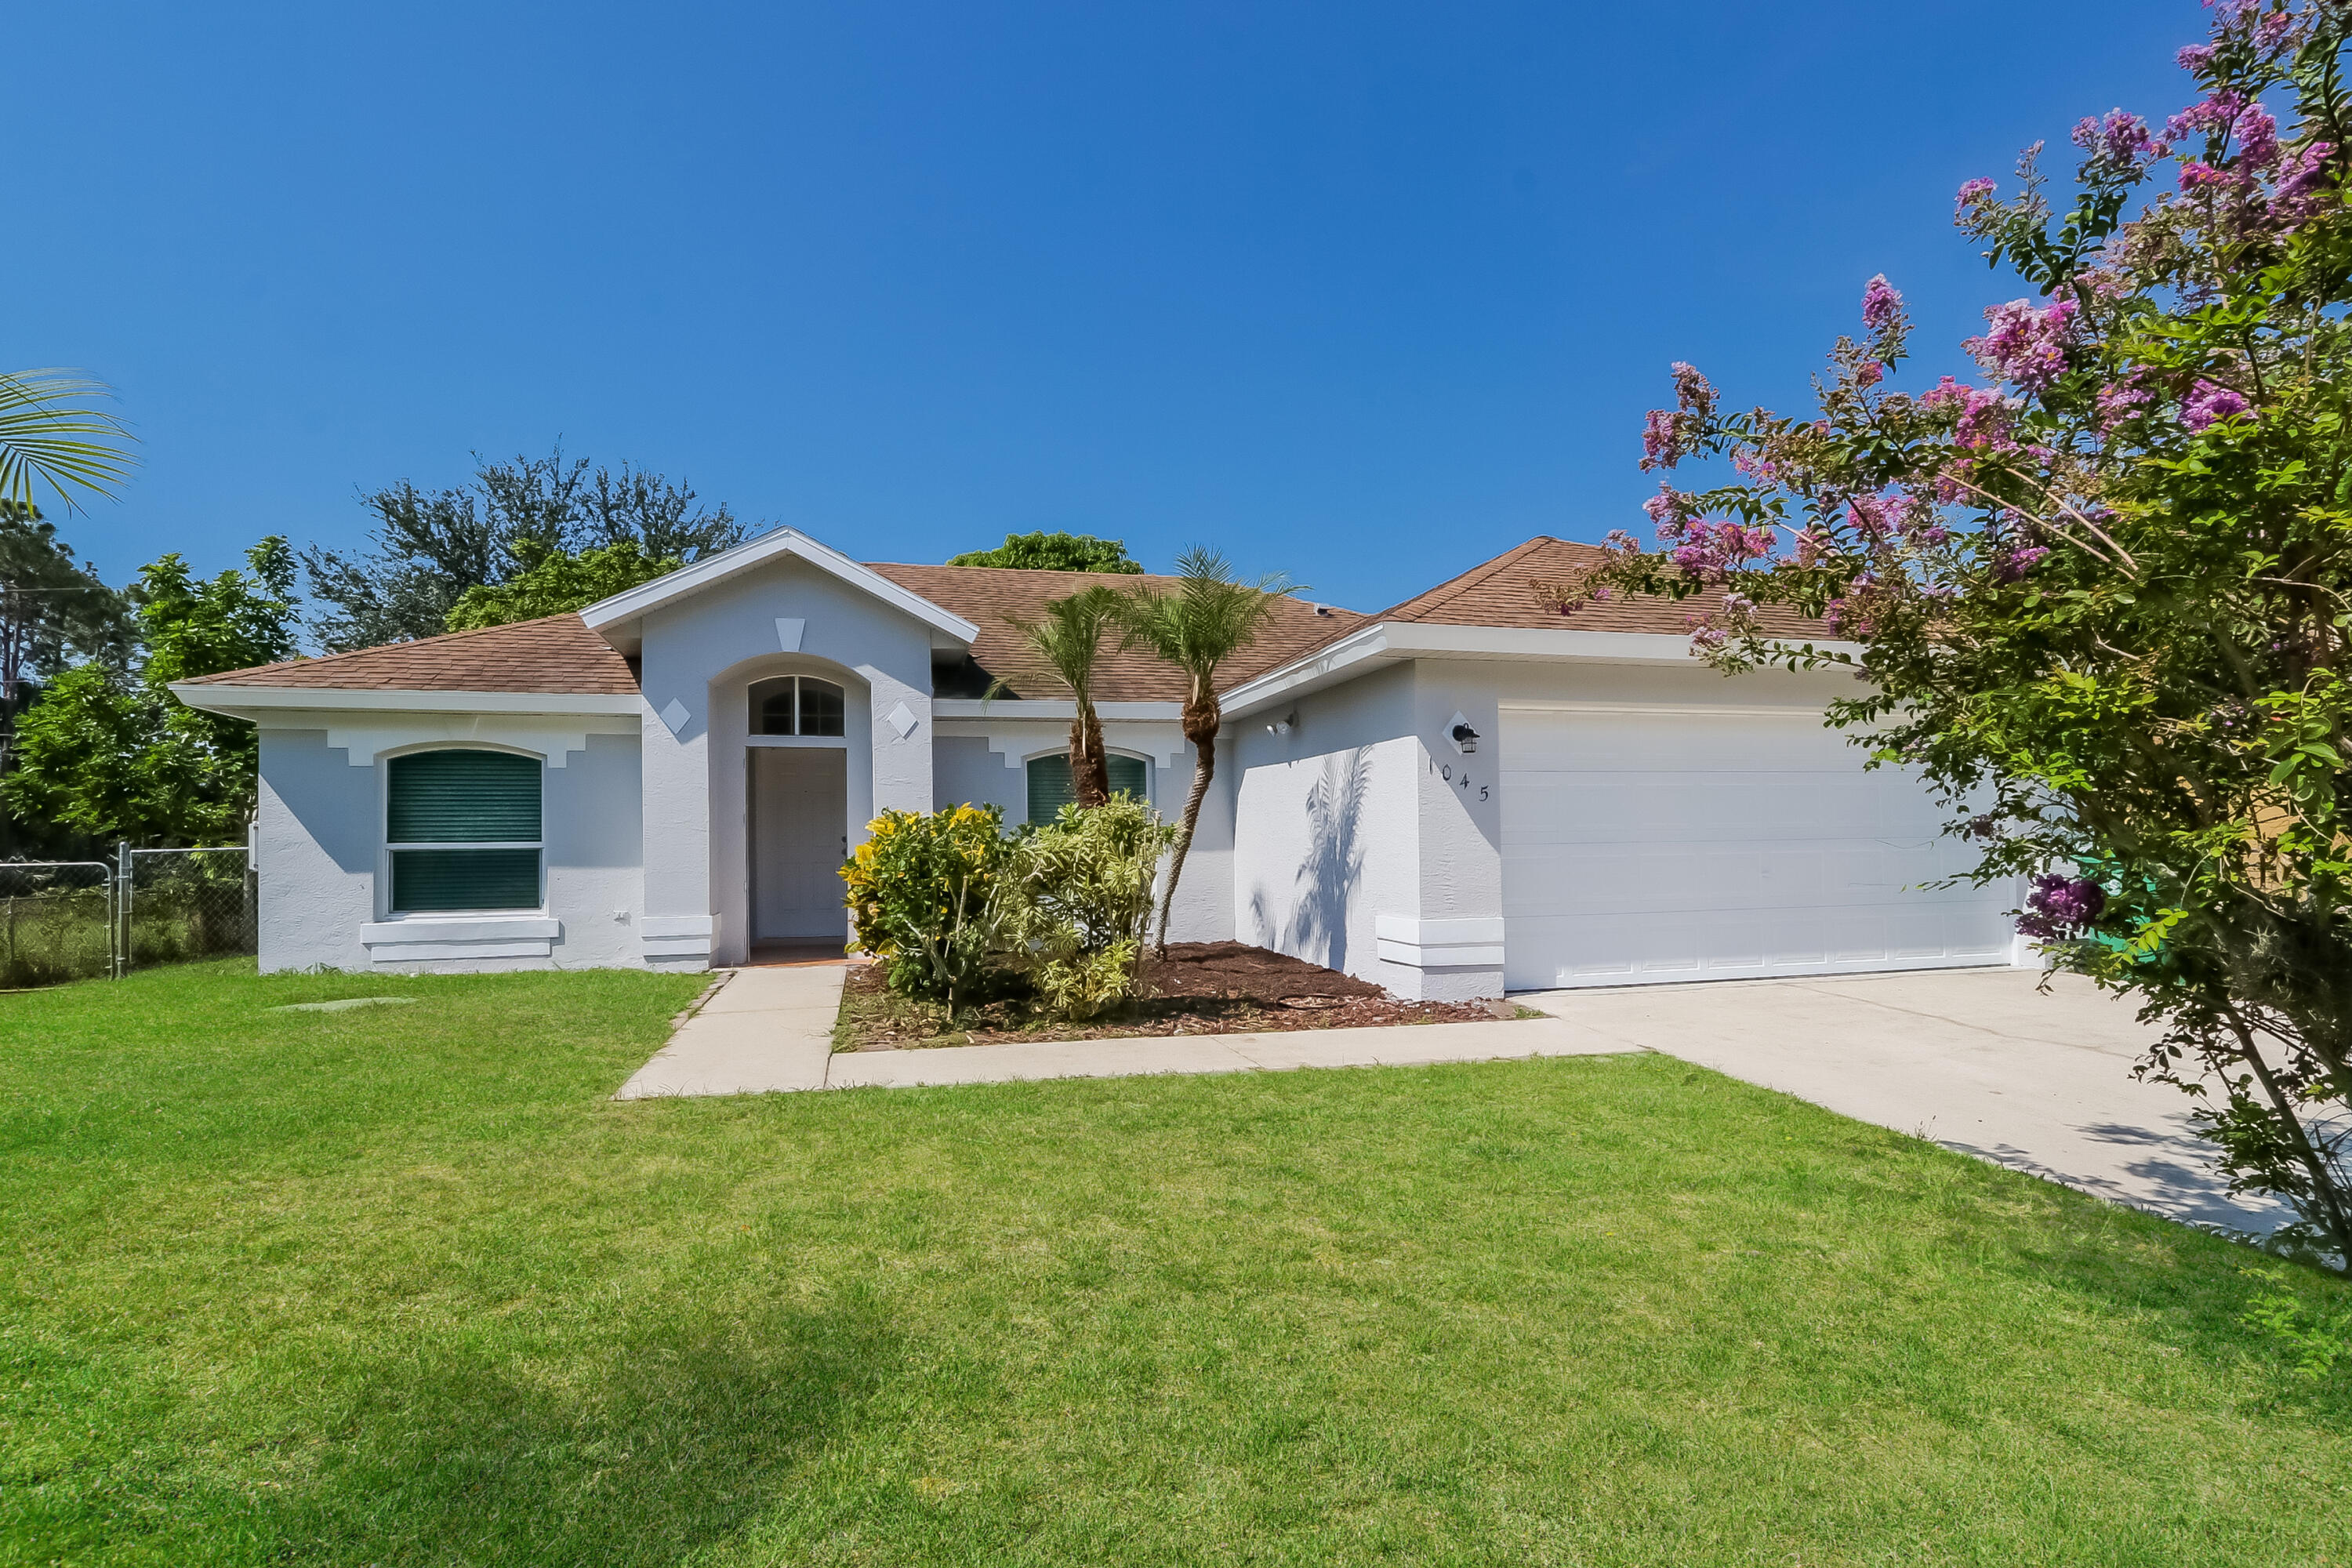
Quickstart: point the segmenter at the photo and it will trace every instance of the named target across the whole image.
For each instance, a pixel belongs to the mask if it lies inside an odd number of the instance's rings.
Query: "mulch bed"
[[[1026,998],[1009,998],[966,1009],[956,1030],[946,1033],[943,1009],[887,993],[877,965],[855,964],[847,976],[835,1049],[853,1050],[1155,1036],[1202,1035],[1488,1020],[1517,1014],[1479,1004],[1416,1003],[1395,1000],[1371,983],[1260,948],[1227,942],[1211,943],[1171,943],[1166,960],[1147,957],[1141,972],[1146,994],[1085,1025],[1039,1016]]]

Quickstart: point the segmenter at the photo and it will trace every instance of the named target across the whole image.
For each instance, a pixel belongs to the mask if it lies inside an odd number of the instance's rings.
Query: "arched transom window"
[[[750,731],[754,735],[840,737],[845,734],[845,699],[842,686],[811,676],[787,676],[756,682],[750,689]]]

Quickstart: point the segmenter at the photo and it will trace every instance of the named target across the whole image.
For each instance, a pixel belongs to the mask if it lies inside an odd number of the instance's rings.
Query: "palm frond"
[[[121,417],[93,403],[112,394],[105,384],[76,371],[52,368],[0,374],[0,498],[29,505],[35,500],[37,482],[45,483],[69,510],[79,510],[77,489],[110,496],[135,462],[126,447],[134,438]]]

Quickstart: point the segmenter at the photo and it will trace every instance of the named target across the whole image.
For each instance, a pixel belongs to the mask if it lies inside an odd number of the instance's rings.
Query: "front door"
[[[846,752],[839,747],[755,747],[751,750],[751,830],[753,941],[842,945],[847,934],[843,883],[837,872],[846,855]]]

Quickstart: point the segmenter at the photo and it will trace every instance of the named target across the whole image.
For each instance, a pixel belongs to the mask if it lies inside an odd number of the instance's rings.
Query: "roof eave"
[[[1622,665],[1689,666],[1696,661],[1689,637],[1681,633],[1641,633],[1445,625],[1382,621],[1247,681],[1225,694],[1222,706],[1227,718],[1240,717],[1279,701],[1335,685],[1386,665],[1418,658],[1549,663],[1595,663]],[[1852,642],[1785,638],[1790,647],[1810,646],[1825,653],[1859,654],[1862,646]]]
[[[279,687],[184,681],[171,684],[173,693],[190,707],[258,722],[270,714],[286,710],[635,716],[645,710],[643,698],[635,693],[494,692],[452,690]]]

